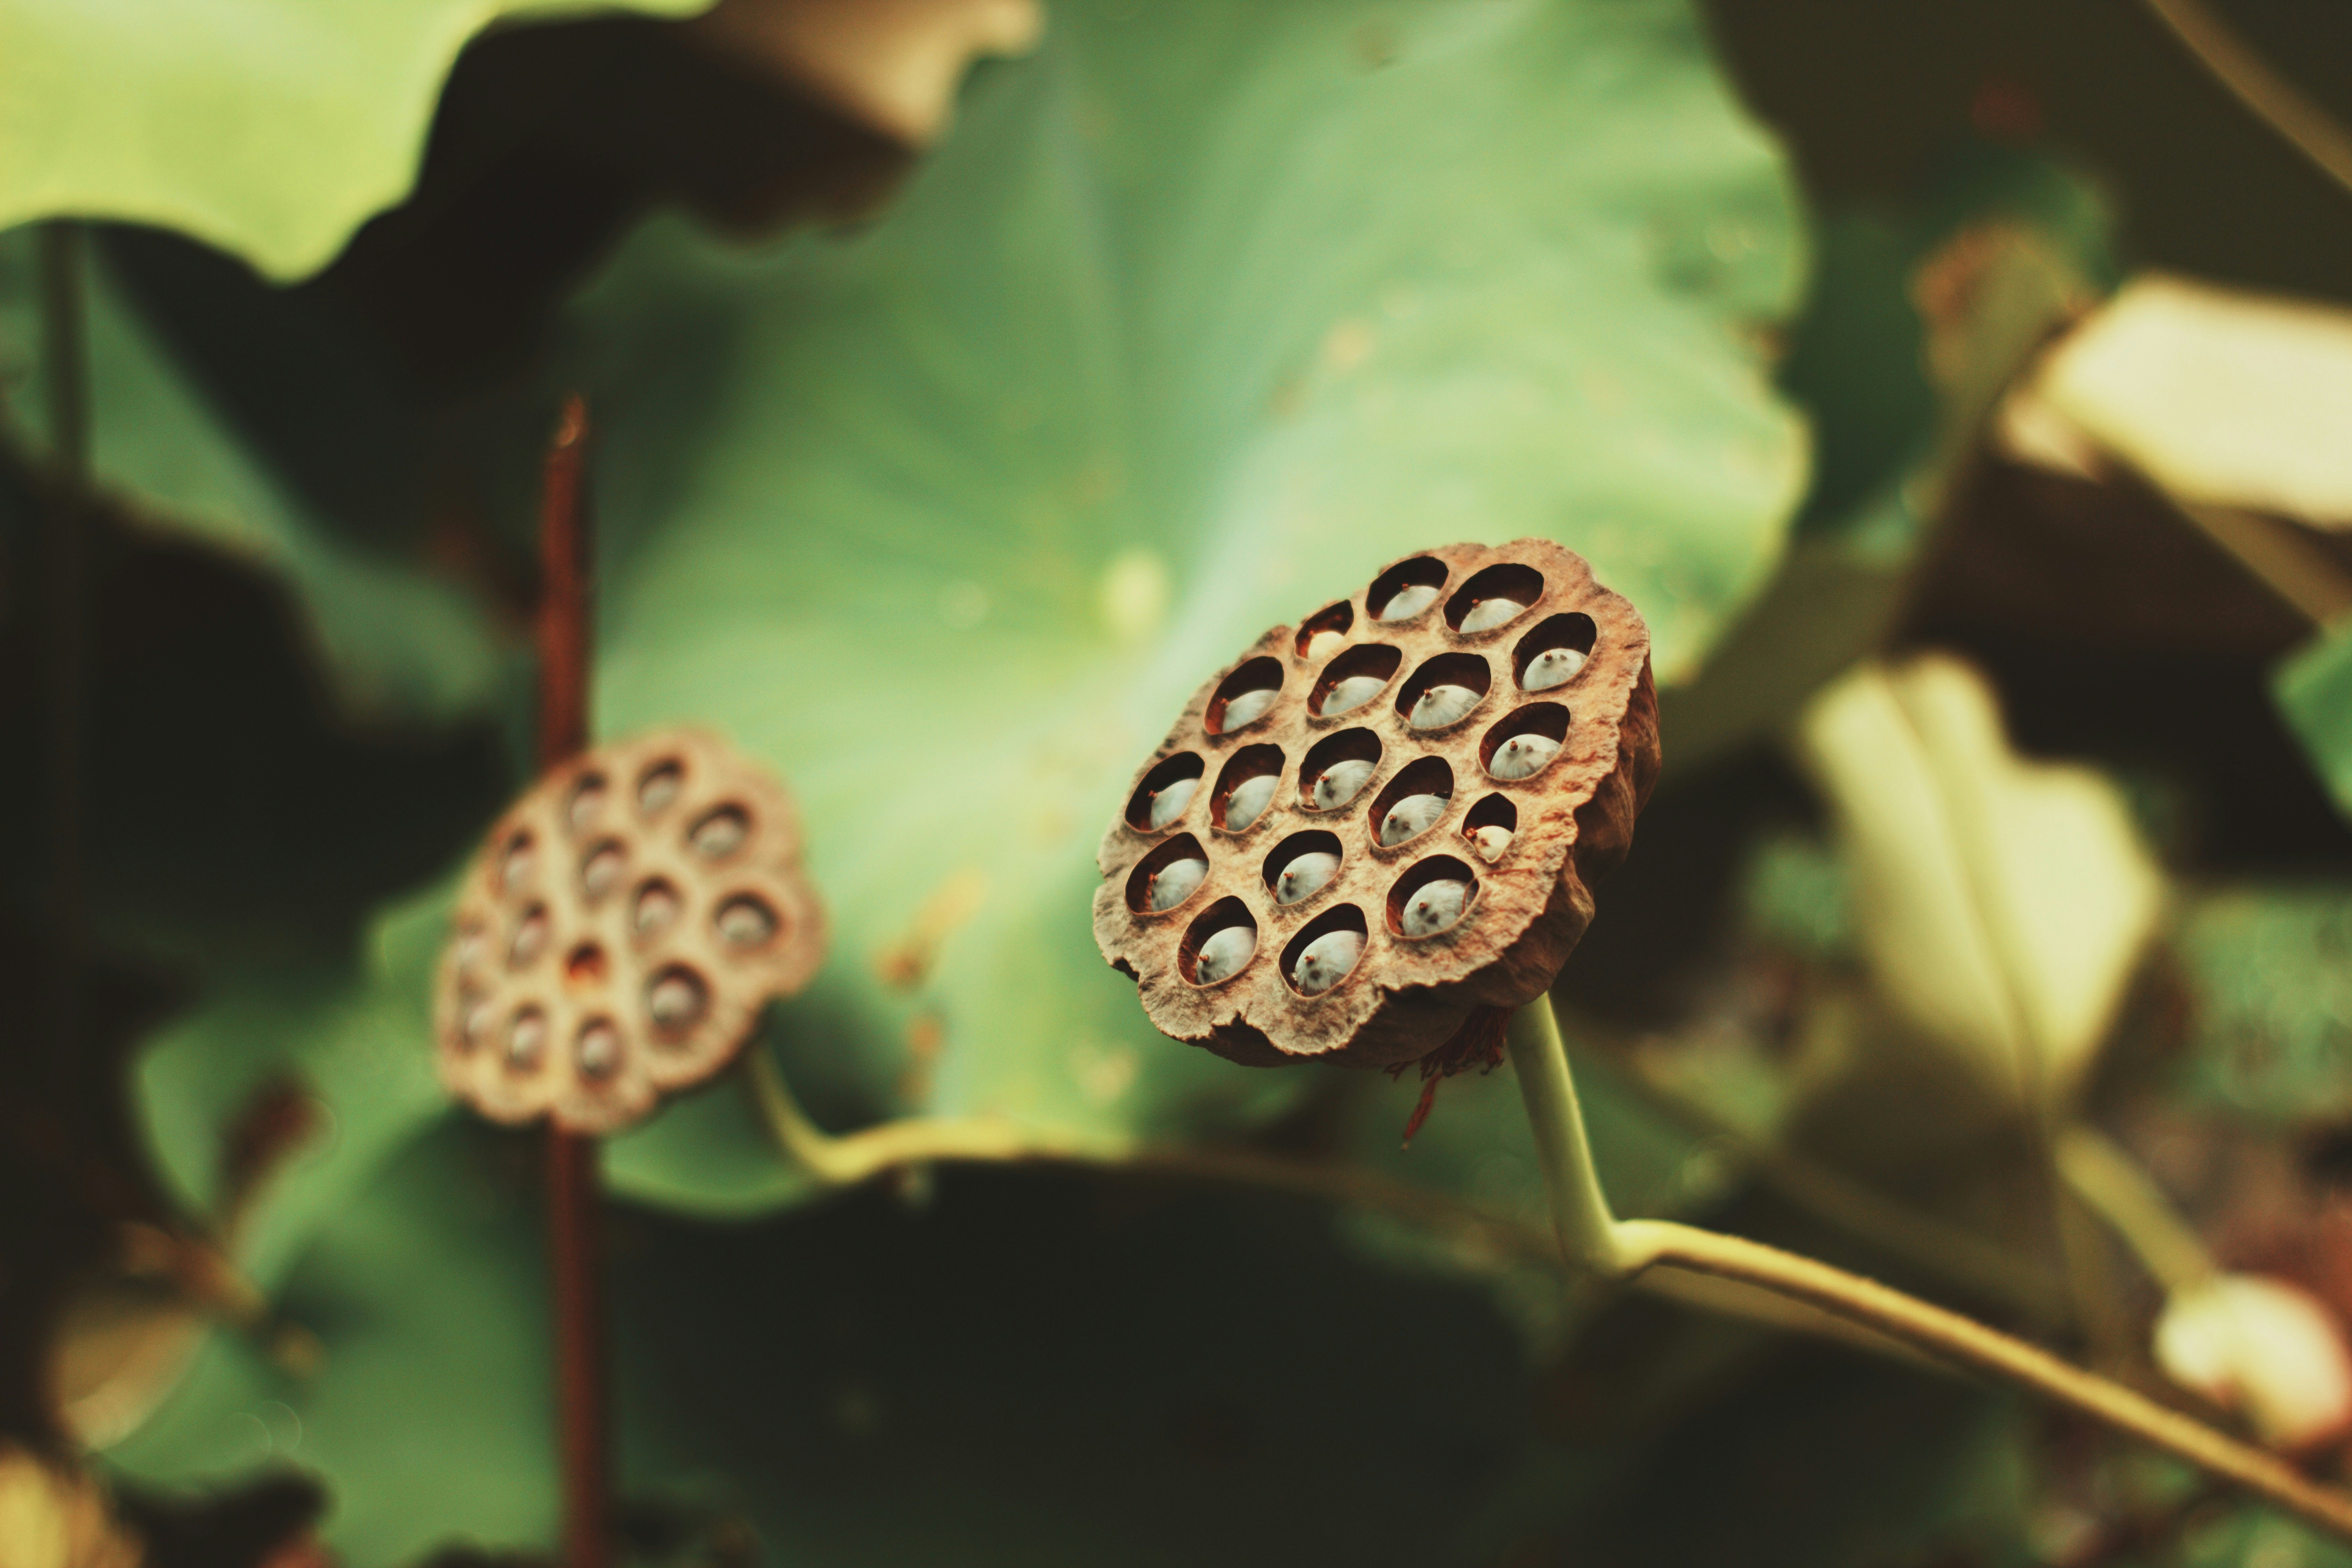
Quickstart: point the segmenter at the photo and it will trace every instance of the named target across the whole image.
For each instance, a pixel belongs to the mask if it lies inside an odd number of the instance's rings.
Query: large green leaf
[[[117,218],[176,228],[241,256],[272,277],[297,277],[327,263],[363,218],[398,200],[412,181],[442,81],[465,42],[491,22],[623,9],[675,16],[705,9],[706,0],[0,0],[0,229],[51,216]]]
[[[1002,1114],[1040,1127],[1139,1136],[1202,1134],[1265,1114],[1296,1087],[1161,1041],[1096,953],[1086,921],[1096,841],[1126,780],[1195,685],[1266,627],[1350,591],[1385,558],[1450,538],[1548,534],[1580,549],[1649,616],[1664,679],[1685,672],[1772,559],[1805,470],[1801,427],[1769,391],[1753,342],[1797,281],[1792,196],[1772,149],[1733,106],[1683,5],[1433,4],[1059,7],[1041,53],[977,78],[954,135],[889,216],[866,234],[738,251],[666,221],[640,232],[576,310],[571,363],[601,414],[605,542],[597,726],[614,733],[688,717],[715,722],[793,780],[835,917],[835,953],[814,994],[784,1012],[791,1073],[846,1076],[870,1108]],[[877,965],[951,888],[977,895],[916,984],[894,990]],[[681,1191],[704,1147],[656,1131],[615,1159],[625,1181]],[[941,1048],[919,1060],[900,1044],[910,1029]]]

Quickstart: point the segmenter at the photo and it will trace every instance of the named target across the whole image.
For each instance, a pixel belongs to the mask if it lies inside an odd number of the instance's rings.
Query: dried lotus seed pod
[[[676,731],[596,748],[552,770],[501,817],[465,879],[437,979],[435,1020],[441,1076],[451,1089],[494,1121],[522,1123],[546,1116],[569,1132],[612,1132],[647,1115],[661,1096],[702,1083],[732,1060],[769,1001],[798,993],[816,971],[825,943],[822,910],[802,868],[799,826],[789,797],[772,775],[709,734]]]
[[[1646,629],[1631,603],[1598,584],[1580,556],[1543,540],[1455,545],[1408,557],[1295,627],[1276,626],[1202,685],[1137,780],[1101,847],[1094,926],[1106,959],[1137,980],[1146,1012],[1164,1033],[1248,1064],[1318,1059],[1381,1068],[1451,1061],[1464,1041],[1547,990],[1592,917],[1591,881],[1622,858],[1660,761]],[[1160,810],[1173,781],[1218,781]],[[1162,895],[1173,873],[1181,896]]]

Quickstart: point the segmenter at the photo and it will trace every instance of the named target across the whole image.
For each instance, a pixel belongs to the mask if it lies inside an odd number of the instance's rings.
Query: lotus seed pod
[[[1100,850],[1095,932],[1107,959],[1136,980],[1146,1012],[1164,1033],[1250,1064],[1319,1059],[1381,1068],[1454,1059],[1444,1049],[1547,990],[1593,915],[1591,884],[1622,858],[1659,764],[1647,633],[1633,605],[1596,583],[1583,560],[1548,541],[1522,540],[1505,546],[1454,545],[1398,561],[1348,599],[1322,604],[1302,627],[1276,626],[1203,684],[1137,778]],[[1208,827],[1185,832],[1145,808],[1176,776],[1216,782]],[[1190,867],[1181,901],[1162,906],[1155,889],[1176,866]],[[1234,702],[1265,692],[1246,734],[1233,734]]]
[[[440,1074],[451,1089],[493,1120],[520,1123],[546,1117],[571,1132],[614,1131],[647,1115],[660,1098],[706,1081],[736,1056],[769,1001],[798,993],[816,971],[825,941],[821,909],[801,867],[801,837],[792,803],[773,777],[709,735],[678,731],[601,747],[553,769],[501,817],[463,882],[436,984],[436,1025]],[[1208,866],[1193,861],[1195,887]]]
[[[1244,781],[1236,786],[1227,803],[1225,824],[1228,832],[1244,833],[1255,823],[1274,798],[1279,781],[1277,774],[1263,774]]]
[[[1450,806],[1449,797],[1430,794],[1409,795],[1393,805],[1382,818],[1379,840],[1383,847],[1391,847],[1415,837],[1434,825]]]

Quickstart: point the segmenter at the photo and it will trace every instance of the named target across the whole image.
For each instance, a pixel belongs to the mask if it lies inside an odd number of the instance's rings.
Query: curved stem
[[[2200,1237],[2188,1226],[2146,1171],[2104,1133],[2079,1123],[2063,1132],[2056,1146],[2060,1170],[2075,1194],[2114,1228],[2156,1280],[2170,1294],[2202,1283],[2218,1272],[2216,1263]]]
[[[1555,1015],[1547,996],[1517,1010],[1507,1030],[1507,1047],[1526,1103],[1557,1233],[1570,1264],[1612,1279],[1630,1271],[1617,1243],[1618,1225],[1611,1212],[1595,1167]]]
[[[1819,1308],[1958,1365],[2003,1378],[2179,1457],[2340,1537],[2352,1540],[2352,1493],[2318,1484],[2273,1453],[2247,1444],[2016,1338],[1858,1275],[1760,1243],[1665,1221],[1611,1221],[1577,1113],[1570,1068],[1547,996],[1522,1008],[1512,1026],[1510,1047],[1555,1205],[1557,1226],[1569,1259],[1610,1278],[1623,1278],[1665,1265],[1736,1280]]]
[[[2242,105],[2303,153],[2320,172],[2352,191],[2352,136],[2322,107],[2278,72],[2200,0],[2147,0],[2147,7],[2175,37]]]
[[[2136,1392],[1974,1321],[1844,1270],[1752,1241],[1669,1222],[1627,1221],[1619,1226],[1619,1245],[1633,1267],[1673,1266],[1750,1283],[1853,1320],[1948,1362],[2001,1377],[2154,1446],[2280,1506],[2338,1537],[2352,1539],[2352,1493],[2317,1483],[2275,1454],[2236,1439]]]

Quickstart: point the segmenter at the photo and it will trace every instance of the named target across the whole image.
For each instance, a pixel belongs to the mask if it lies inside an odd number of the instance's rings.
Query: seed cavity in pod
[[[648,819],[658,816],[676,801],[683,788],[684,771],[682,763],[674,759],[658,763],[649,767],[640,776],[636,791],[639,812]]]
[[[565,960],[564,973],[567,984],[576,989],[586,989],[600,986],[604,983],[609,970],[608,961],[602,947],[593,942],[584,942],[574,948]]]
[[[1354,614],[1352,604],[1343,600],[1329,605],[1309,617],[1301,626],[1295,640],[1295,649],[1299,657],[1311,662],[1317,662],[1334,654],[1343,646],[1353,623]]]
[[[1416,557],[1392,566],[1375,580],[1366,596],[1376,620],[1391,623],[1409,621],[1426,611],[1441,595],[1449,573],[1444,564],[1433,557]]]
[[[1197,752],[1184,752],[1162,759],[1149,768],[1129,800],[1125,819],[1137,832],[1157,832],[1179,819],[1189,804],[1203,774],[1204,763]]]
[[[1431,794],[1408,795],[1398,802],[1382,816],[1379,840],[1383,847],[1400,845],[1424,832],[1444,816],[1449,805],[1447,796]]]
[[[1213,985],[1240,973],[1255,956],[1259,934],[1254,918],[1240,899],[1230,896],[1219,900],[1193,920],[1178,949],[1179,973],[1194,985]]]
[[[1211,803],[1211,819],[1230,833],[1241,833],[1254,826],[1264,815],[1277,790],[1286,762],[1284,752],[1276,745],[1260,743],[1241,748],[1224,762]]]
[[[518,1012],[509,1022],[505,1052],[506,1064],[512,1070],[528,1071],[537,1067],[544,1047],[548,1028],[545,1014],[536,1006],[526,1006]]]
[[[1342,903],[1322,912],[1294,936],[1285,951],[1283,971],[1286,978],[1299,994],[1311,997],[1328,992],[1355,969],[1362,955],[1369,931],[1362,914],[1355,906]]]
[[[460,1044],[468,1050],[482,1043],[488,1036],[496,1022],[496,1006],[488,997],[478,997],[464,1001],[459,1035]]]
[[[621,1041],[618,1029],[608,1018],[593,1018],[583,1025],[575,1039],[574,1058],[576,1068],[582,1078],[593,1081],[606,1080],[618,1070],[621,1061]]]
[[[707,812],[696,821],[688,835],[690,845],[704,859],[714,861],[724,859],[740,849],[750,835],[749,815],[739,805],[724,805]]]
[[[626,852],[618,840],[607,839],[593,846],[583,858],[580,872],[583,895],[592,904],[600,901],[621,883],[626,872]]]
[[[1395,708],[1412,728],[1433,731],[1450,726],[1468,716],[1484,699],[1491,684],[1491,672],[1484,656],[1459,652],[1437,655],[1420,665],[1400,689]]]
[[[1278,903],[1286,904],[1298,902],[1319,891],[1336,877],[1339,864],[1339,856],[1318,851],[1297,855],[1285,865],[1276,879],[1275,889]]]
[[[1207,855],[1192,834],[1185,833],[1161,845],[1139,861],[1130,874],[1126,891],[1129,907],[1138,913],[1162,914],[1185,902],[1205,880],[1208,871]]]
[[[487,933],[479,924],[469,922],[459,931],[455,944],[455,962],[460,972],[467,971],[478,964],[487,953],[488,944]]]
[[[1541,574],[1523,563],[1506,562],[1491,565],[1476,573],[1450,598],[1444,618],[1460,635],[1476,635],[1506,626],[1522,615],[1542,595],[1546,583]]]
[[[707,1011],[709,991],[700,976],[684,965],[672,964],[656,973],[646,987],[647,1013],[656,1030],[672,1038],[692,1027]]]
[[[1312,699],[1314,710],[1320,717],[1330,718],[1352,711],[1372,701],[1394,677],[1403,657],[1399,649],[1386,645],[1366,644],[1346,649],[1327,664],[1317,683]]]
[[[1204,714],[1204,726],[1211,734],[1230,734],[1261,719],[1272,708],[1282,689],[1284,671],[1278,659],[1263,656],[1247,660],[1222,680]]]
[[[1404,938],[1415,940],[1438,935],[1460,923],[1475,900],[1477,881],[1468,864],[1451,855],[1440,854],[1416,863],[1394,882],[1388,896],[1386,907],[1389,929]]]
[[[545,906],[534,904],[526,910],[517,923],[509,943],[508,959],[510,968],[525,968],[535,963],[547,948],[551,926]]]
[[[572,790],[566,807],[566,819],[573,834],[584,833],[592,828],[602,813],[608,795],[607,782],[603,774],[592,773],[581,778]]]
[[[1483,693],[1463,686],[1445,684],[1432,687],[1423,692],[1413,705],[1408,721],[1413,727],[1423,729],[1441,728],[1457,721],[1475,708]]]
[[[676,921],[683,903],[677,890],[666,880],[655,879],[641,886],[635,896],[632,910],[632,923],[635,933],[641,941],[656,936]]]
[[[1409,763],[1393,775],[1371,803],[1365,825],[1380,848],[1390,848],[1409,841],[1433,826],[1448,810],[1454,787],[1452,766],[1442,757],[1425,756]]]
[[[509,895],[520,891],[529,883],[536,866],[535,845],[530,833],[517,833],[510,837],[500,861],[499,880],[501,889]]]
[[[1569,710],[1556,702],[1536,702],[1524,705],[1486,731],[1481,743],[1482,759],[1490,776],[1502,781],[1524,780],[1544,770],[1563,749],[1570,723]]]
[[[1484,860],[1492,865],[1509,848],[1516,833],[1517,808],[1507,795],[1498,793],[1486,795],[1466,812],[1463,831]]]
[[[1156,831],[1178,820],[1196,792],[1201,781],[1196,777],[1173,780],[1163,789],[1154,795],[1150,808],[1150,825]]]
[[[1272,800],[1278,786],[1278,775],[1269,773],[1254,776],[1237,784],[1228,798],[1225,812],[1225,826],[1228,831],[1241,833],[1253,826]]]
[[[1318,813],[1339,810],[1352,801],[1370,784],[1382,754],[1382,743],[1370,730],[1355,729],[1328,736],[1309,749],[1301,763],[1298,805],[1306,811]]]
[[[1570,682],[1586,667],[1598,633],[1591,617],[1578,612],[1550,616],[1520,639],[1513,653],[1517,682],[1524,691],[1549,690]]]
[[[758,948],[771,941],[781,925],[777,916],[765,900],[755,895],[743,892],[724,900],[714,916],[714,926],[722,941],[739,951]]]

